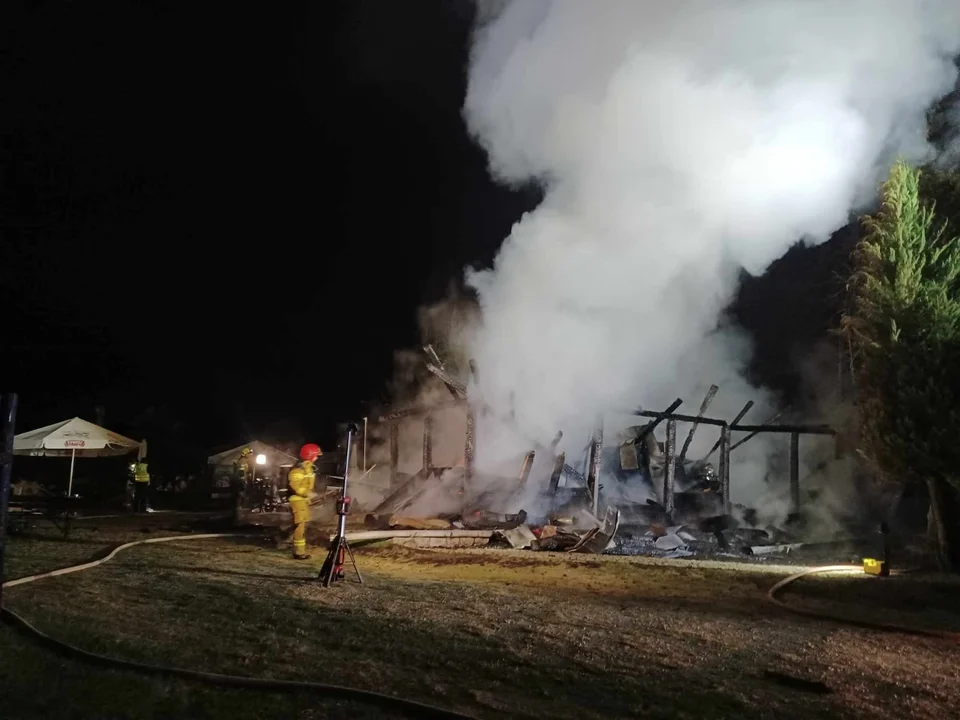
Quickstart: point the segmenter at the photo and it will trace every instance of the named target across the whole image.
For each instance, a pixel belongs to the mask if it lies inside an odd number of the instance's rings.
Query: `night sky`
[[[536,202],[535,192],[512,193],[487,179],[484,152],[471,143],[460,120],[472,9],[467,0],[330,0],[320,3],[240,4],[224,9],[197,2],[4,3],[2,68],[7,106],[0,116],[0,216],[0,302],[6,327],[0,347],[0,388],[21,393],[18,431],[78,415],[114,429],[153,441],[152,448],[180,448],[180,457],[202,457],[212,448],[258,436],[273,440],[329,442],[334,423],[361,417],[367,403],[383,397],[395,349],[416,344],[416,307],[440,299],[467,264],[488,265],[513,222]],[[827,329],[837,308],[829,287],[850,238],[817,249],[794,251],[765,278],[748,282],[735,311],[758,342],[757,377],[794,393],[796,360]]]

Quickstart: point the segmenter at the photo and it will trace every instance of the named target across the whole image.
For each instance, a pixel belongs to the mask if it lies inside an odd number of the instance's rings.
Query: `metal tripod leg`
[[[322,581],[323,587],[328,587],[340,578],[335,577],[335,573],[337,562],[341,549],[349,556],[357,576],[359,584],[363,584],[363,580],[351,548],[345,536],[339,535],[334,539],[329,552],[322,566],[318,579]],[[343,566],[341,565],[341,574],[343,571]]]
[[[350,558],[355,570],[358,580],[359,584],[363,584],[363,580],[356,562],[353,554],[352,549],[346,539],[344,537],[343,544],[349,554]]]
[[[331,545],[330,549],[321,569],[319,577],[324,587],[328,587],[332,584],[336,563],[336,559],[339,553],[340,547],[344,540],[343,536],[338,534]]]

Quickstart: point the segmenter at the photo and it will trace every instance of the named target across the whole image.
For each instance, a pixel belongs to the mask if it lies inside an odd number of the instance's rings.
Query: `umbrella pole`
[[[69,477],[67,498],[71,497],[72,493],[72,484],[74,472],[75,453],[75,449],[72,449],[71,454],[70,474]]]

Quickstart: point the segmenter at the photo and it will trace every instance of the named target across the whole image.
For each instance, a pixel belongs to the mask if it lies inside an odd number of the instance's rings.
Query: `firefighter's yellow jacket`
[[[315,474],[313,464],[308,461],[303,461],[289,471],[288,482],[290,490],[289,500],[295,523],[307,522],[308,517],[308,499],[314,488],[315,480]]]

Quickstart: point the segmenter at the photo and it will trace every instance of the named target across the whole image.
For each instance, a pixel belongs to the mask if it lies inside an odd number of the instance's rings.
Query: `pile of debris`
[[[543,525],[530,525],[522,524],[510,529],[498,530],[492,535],[490,544],[496,546],[543,551],[601,553],[613,548],[620,521],[620,512],[615,508],[609,507],[602,522],[585,513],[585,517],[574,517],[570,518],[552,517]]]
[[[801,544],[776,542],[769,531],[755,528],[730,527],[725,523],[715,521],[700,524],[696,526],[652,524],[645,530],[632,528],[622,533],[616,548],[612,550],[612,554],[675,558],[695,556],[725,558],[787,552]]]
[[[499,513],[481,509],[456,511],[457,507],[477,508],[488,504],[489,496],[503,495],[503,486],[516,485],[514,478],[488,478],[465,489],[462,468],[434,468],[427,472],[420,472],[389,496],[364,518],[368,532],[354,534],[354,540],[401,539],[403,544],[444,545],[452,547],[478,546],[483,539],[486,545],[535,550],[600,553],[610,548],[619,527],[620,512],[611,506],[601,521],[583,508],[571,513],[569,505],[539,522],[532,522],[524,510],[511,514]]]
[[[680,557],[696,555],[761,555],[788,552],[798,545],[798,537],[756,528],[747,508],[733,508],[730,498],[730,453],[760,433],[779,433],[789,437],[789,497],[793,516],[801,509],[799,449],[801,435],[834,435],[826,425],[802,426],[773,424],[785,413],[779,412],[762,425],[741,425],[754,403],[748,401],[731,420],[706,416],[720,386],[711,385],[695,414],[677,414],[683,400],[678,398],[662,410],[637,409],[633,414],[644,421],[625,429],[605,445],[602,419],[598,420],[577,468],[570,465],[560,443],[564,435],[559,430],[549,446],[532,439],[517,474],[505,478],[479,474],[474,466],[474,430],[478,413],[521,435],[511,416],[504,417],[482,402],[468,403],[467,379],[454,377],[431,346],[425,346],[427,370],[441,380],[451,395],[450,407],[463,407],[466,427],[462,465],[453,468],[433,466],[433,413],[449,405],[404,408],[378,418],[389,427],[391,484],[398,484],[399,424],[418,421],[423,429],[423,462],[421,471],[397,488],[365,517],[366,537],[430,540],[430,545],[477,546],[486,539],[492,545],[535,550],[629,554]],[[697,458],[689,457],[699,427],[709,428],[718,435],[711,447]],[[498,512],[523,506],[532,509],[536,518],[521,510],[513,514]],[[690,426],[685,438],[677,438],[678,422]],[[476,379],[476,364],[469,362],[469,373]],[[663,425],[663,443],[656,435]],[[732,433],[743,433],[734,443]]]

